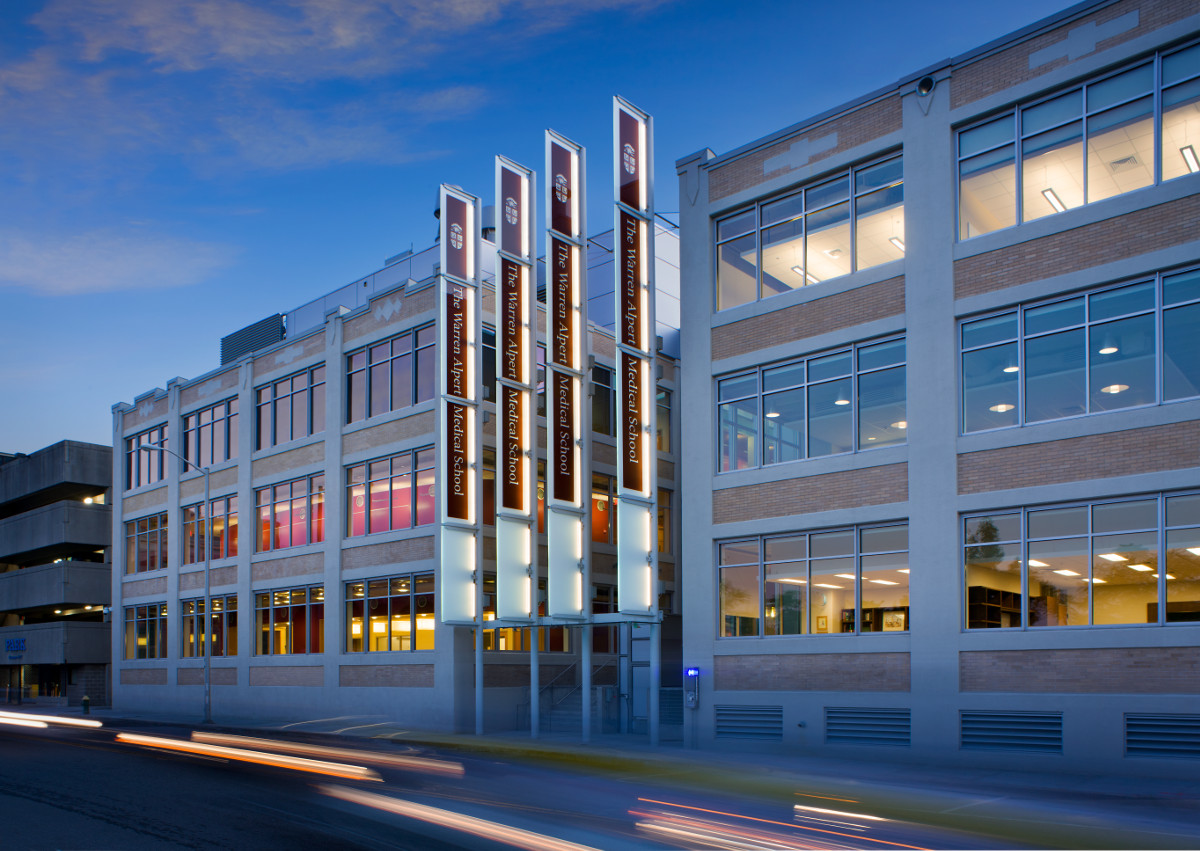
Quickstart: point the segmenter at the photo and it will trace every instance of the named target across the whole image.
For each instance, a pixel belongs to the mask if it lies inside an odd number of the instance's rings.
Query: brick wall
[[[233,585],[237,584],[237,565],[210,569],[210,586],[214,588]],[[204,570],[188,573],[181,573],[179,577],[179,591],[195,590],[204,588]]]
[[[71,675],[72,682],[68,683],[66,687],[66,695],[69,705],[73,706],[80,705],[84,696],[88,697],[92,707],[109,705],[106,665],[82,665],[74,666]]]
[[[210,685],[237,685],[237,668],[224,666],[215,666],[210,669]],[[204,677],[204,667],[186,667],[177,669],[177,685],[203,685]]]
[[[979,493],[988,491],[1103,478],[1200,466],[1200,422],[1186,422],[961,454],[958,458],[958,489],[960,494]]]
[[[719,691],[801,691],[908,692],[910,688],[910,655],[906,653],[885,652],[881,653],[841,653],[793,655],[771,654],[744,656],[719,656],[714,659],[714,688]]]
[[[1070,31],[1090,23],[1104,24],[1134,10],[1138,10],[1138,26],[1097,42],[1096,50],[1103,50],[1130,40],[1197,12],[1194,0],[1127,0],[1102,9],[979,60],[953,72],[951,107],[956,108],[1066,65],[1070,60],[1064,55],[1030,69],[1030,54],[1064,42]]]
[[[343,455],[350,455],[376,447],[403,440],[414,439],[426,434],[431,443],[435,440],[436,414],[432,411],[426,411],[421,413],[391,421],[383,424],[351,433],[343,438]]]
[[[484,672],[484,684],[486,688],[509,687],[528,687],[530,683],[530,673],[527,654],[519,654],[520,661],[515,663],[485,663]],[[549,684],[569,670],[569,665],[548,665],[543,662],[539,667],[539,682],[543,687]],[[565,677],[558,681],[558,685],[569,685],[574,682]],[[601,684],[594,681],[594,685]]]
[[[1101,694],[1200,694],[1200,647],[1178,647],[989,651],[972,651],[959,653],[960,692],[1066,693]]]
[[[214,397],[218,396],[227,397],[237,395],[238,367],[232,367],[219,375],[207,380],[202,383],[181,388],[180,395],[180,404],[183,410],[187,411],[199,404],[203,400],[210,400],[217,401]]]
[[[122,588],[122,598],[127,599],[131,598],[165,594],[167,590],[167,577],[157,577],[155,578],[123,582]]]
[[[884,318],[903,314],[905,310],[905,284],[902,276],[785,308],[718,327],[712,330],[712,357],[714,361],[798,340]]]
[[[122,504],[122,512],[126,519],[134,518],[150,509],[162,506],[167,501],[167,490],[164,483],[149,491],[141,492],[133,496],[124,498]]]
[[[324,442],[319,440],[314,443],[264,458],[253,462],[252,471],[253,480],[257,481],[262,478],[285,475],[292,471],[298,476],[302,473],[307,476],[322,472],[312,468],[324,460]]]
[[[324,685],[324,675],[322,666],[252,666],[249,670],[249,685],[254,686],[314,686],[319,687]]]
[[[120,682],[124,685],[166,685],[168,681],[168,673],[165,667],[157,668],[124,668],[120,670]]]
[[[215,472],[210,475],[210,498],[224,489],[234,487],[237,482],[237,470],[235,465],[226,469]],[[180,502],[186,504],[187,499],[193,499],[197,502],[203,502],[204,485],[203,476],[198,475],[180,482]]]
[[[342,552],[342,570],[383,565],[393,566],[402,571],[404,563],[434,558],[435,540],[432,535],[377,544],[345,548]]]
[[[415,664],[411,665],[343,665],[339,667],[339,685],[343,687],[389,687],[432,688],[434,684],[434,666],[430,664]]]
[[[430,287],[409,295],[397,290],[372,302],[370,311],[355,317],[344,324],[343,338],[348,347],[351,341],[370,336],[374,339],[386,338],[391,332],[401,333],[412,325],[412,317],[433,309],[436,304],[436,287]]]
[[[1197,236],[1196,222],[1200,217],[1200,193],[1077,228],[955,261],[954,268],[956,298],[962,298],[1018,285],[1138,255],[1195,240]]]
[[[320,552],[307,555],[276,558],[264,561],[255,562],[251,564],[251,581],[255,582],[279,578],[313,576],[323,573],[324,557]]]
[[[307,336],[291,344],[257,357],[253,360],[253,375],[260,376],[271,373],[282,377],[290,372],[297,371],[316,365],[313,361],[324,353],[324,333],[311,333]]]
[[[796,167],[784,166],[764,173],[765,162],[773,157],[787,154],[792,145],[798,142],[818,143],[813,147],[820,147],[820,140],[837,133],[836,145],[823,150],[814,151],[807,163],[802,163],[798,169],[901,129],[901,98],[896,94],[863,106],[806,130],[768,147],[758,149],[709,171],[709,201],[717,201],[742,190],[757,186],[769,180],[794,171]]]
[[[713,492],[713,523],[731,523],[769,517],[778,517],[838,509],[902,502],[907,501],[907,464],[902,463],[784,480],[718,490]]]

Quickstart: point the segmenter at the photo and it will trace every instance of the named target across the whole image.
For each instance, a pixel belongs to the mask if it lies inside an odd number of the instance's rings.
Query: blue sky
[[[603,230],[611,219],[611,96],[619,93],[655,117],[658,210],[678,209],[674,160],[704,147],[726,151],[1066,8],[1064,0],[1009,0],[1001,5],[927,0],[852,3],[631,0],[63,0],[0,2],[0,451],[30,452],[64,438],[111,443],[111,407],[177,376],[195,377],[219,365],[219,338],[267,315],[288,310],[382,266],[386,257],[433,243],[437,185],[453,182],[491,202],[493,158],[498,152],[541,171],[544,129],[550,127],[589,148],[589,230]]]

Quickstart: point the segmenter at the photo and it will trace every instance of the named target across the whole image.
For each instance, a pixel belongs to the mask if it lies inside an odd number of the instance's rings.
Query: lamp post
[[[204,713],[203,723],[211,723],[211,682],[212,620],[210,590],[211,516],[210,495],[210,472],[208,468],[197,466],[180,454],[163,446],[148,443],[139,445],[140,450],[153,450],[171,455],[181,460],[184,464],[201,473],[204,479],[204,498],[203,507],[205,532],[203,541],[204,553]]]

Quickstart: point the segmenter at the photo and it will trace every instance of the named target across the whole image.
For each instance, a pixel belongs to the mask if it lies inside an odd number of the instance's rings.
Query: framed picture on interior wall
[[[821,633],[826,633],[828,630],[827,616],[818,616],[816,620],[816,632]]]
[[[902,631],[906,629],[906,611],[888,611],[883,613],[882,628],[883,631]]]

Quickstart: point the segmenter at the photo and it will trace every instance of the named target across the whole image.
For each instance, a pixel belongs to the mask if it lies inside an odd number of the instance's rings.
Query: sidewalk
[[[1005,843],[1033,847],[1090,848],[1200,848],[1200,764],[1193,781],[970,769],[926,764],[690,749],[671,742],[650,749],[645,736],[597,734],[590,743],[550,734],[532,740],[527,732],[466,735],[419,731],[376,717],[344,717],[293,722],[219,716],[215,728],[253,733],[319,734],[394,741],[475,755],[604,774],[617,778],[652,778],[656,783],[702,793],[738,795],[787,805],[802,803],[990,835]],[[199,727],[198,716],[96,709],[89,716],[109,726],[156,724]],[[80,707],[3,707],[6,711],[81,716]]]

